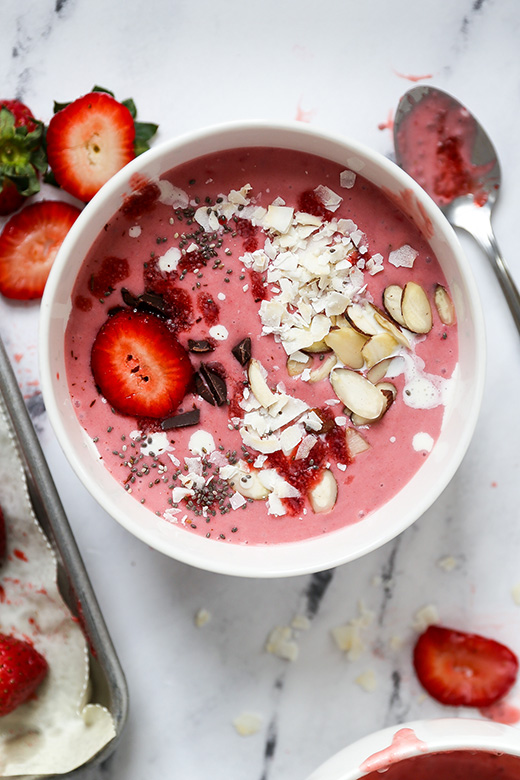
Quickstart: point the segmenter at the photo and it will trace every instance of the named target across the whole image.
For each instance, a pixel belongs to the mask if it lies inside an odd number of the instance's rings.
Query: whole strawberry
[[[40,188],[38,173],[43,173],[47,167],[46,157],[43,146],[44,127],[42,122],[36,120],[27,106],[17,100],[0,100],[0,215],[7,215],[18,209],[26,198],[38,192]]]
[[[0,634],[0,717],[5,716],[30,699],[47,674],[48,666],[46,659],[27,642],[5,634]]]

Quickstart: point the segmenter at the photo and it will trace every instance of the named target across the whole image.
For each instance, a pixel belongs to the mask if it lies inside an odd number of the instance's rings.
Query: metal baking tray
[[[105,761],[115,750],[127,718],[128,710],[128,692],[126,680],[80,554],[53,479],[26,407],[3,343],[0,338],[0,393],[22,457],[30,497],[37,518],[56,554],[58,563],[58,586],[65,602],[82,627],[89,647],[90,663],[91,700],[106,706],[113,717],[116,735],[107,745],[86,763],[62,777],[72,778],[86,767]]]

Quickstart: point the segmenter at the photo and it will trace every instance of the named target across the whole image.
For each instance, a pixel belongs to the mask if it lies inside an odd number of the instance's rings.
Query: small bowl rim
[[[42,300],[40,316],[39,350],[42,393],[52,428],[67,459],[82,483],[107,513],[137,538],[168,556],[205,570],[237,576],[256,577],[295,576],[332,568],[360,557],[378,548],[398,535],[425,513],[448,485],[465,455],[476,426],[483,394],[485,374],[485,336],[482,307],[473,274],[452,227],[433,201],[412,178],[380,153],[357,141],[296,122],[273,122],[266,120],[242,120],[213,125],[164,141],[138,157],[113,176],[85,207],[66,237],[51,270]],[[155,166],[162,160],[190,148],[210,143],[215,151],[238,147],[236,142],[225,144],[222,139],[245,137],[243,147],[259,145],[247,140],[256,133],[268,133],[278,137],[292,136],[293,140],[286,148],[301,148],[295,139],[307,139],[302,144],[318,141],[359,157],[383,172],[406,190],[411,191],[449,248],[468,291],[468,309],[478,345],[474,370],[472,403],[467,406],[464,432],[448,455],[448,465],[437,479],[435,488],[424,492],[415,503],[413,511],[408,511],[375,536],[368,533],[370,521],[382,508],[356,523],[326,534],[295,542],[260,545],[228,545],[188,533],[183,528],[176,528],[177,535],[165,535],[139,518],[139,511],[152,514],[128,496],[135,505],[137,519],[129,518],[115,499],[98,497],[98,483],[94,484],[69,436],[54,389],[55,381],[50,333],[54,299],[74,248],[95,220],[100,218],[110,201],[128,189],[131,177]],[[333,536],[338,544],[322,541]],[[262,145],[282,147],[280,142]],[[160,168],[161,174],[175,166]],[[360,534],[359,526],[366,528],[368,532]],[[200,156],[200,152],[191,154],[192,160]],[[90,247],[97,236],[97,231],[90,240]],[[113,209],[105,221],[114,214]],[[418,473],[428,464],[428,459]]]
[[[415,756],[455,751],[503,752],[518,758],[520,767],[520,741],[517,729],[510,725],[488,720],[468,717],[442,717],[436,718],[415,720],[377,730],[355,741],[334,754],[312,771],[306,780],[362,780],[372,769],[362,769],[364,763],[380,752],[390,748],[396,734],[402,730],[410,730],[413,734],[411,742],[400,749],[396,748],[398,755],[391,765]],[[427,750],[420,750],[418,746],[413,744],[414,739],[426,744]]]

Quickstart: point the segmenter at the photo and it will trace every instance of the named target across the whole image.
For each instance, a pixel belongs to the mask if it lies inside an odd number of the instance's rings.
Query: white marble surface
[[[519,611],[511,590],[520,581],[518,504],[520,471],[518,435],[519,338],[489,265],[469,236],[460,237],[474,268],[484,303],[489,350],[485,396],[475,436],[457,475],[432,508],[410,529],[378,551],[325,575],[266,581],[235,579],[191,569],[144,546],[112,521],[85,492],[63,458],[47,420],[39,391],[37,357],[38,304],[0,303],[0,332],[4,339],[128,679],[131,705],[129,722],[114,756],[101,768],[81,772],[81,780],[136,780],[147,777],[242,780],[300,780],[339,748],[377,728],[415,718],[459,714],[422,695],[411,666],[415,612],[434,603],[444,624],[493,636],[520,652]],[[480,117],[499,150],[505,180],[494,220],[498,238],[513,273],[520,280],[517,231],[520,166],[517,126],[520,113],[519,5],[516,0],[455,0],[427,3],[398,0],[285,1],[211,0],[2,0],[0,11],[0,97],[20,96],[42,119],[50,119],[53,99],[67,101],[101,83],[122,98],[134,96],[141,119],[160,122],[159,140],[231,118],[297,118],[366,143],[391,157],[392,133],[383,128],[403,92],[413,85],[405,76],[419,76],[457,96]],[[303,613],[312,619],[309,630],[298,632],[299,659],[290,664],[263,651],[269,630]],[[351,662],[335,647],[330,630],[358,615],[360,601],[375,615],[363,634],[367,650]],[[249,737],[238,736],[232,722],[244,710],[261,716],[261,730]],[[355,681],[368,668],[374,671],[378,687],[368,694]],[[205,627],[195,627],[194,615],[203,607],[213,616]],[[455,568],[448,572],[438,564],[446,555],[455,558]],[[322,598],[313,603],[309,589],[322,586]],[[520,707],[519,685],[507,700]],[[401,650],[390,649],[394,635],[402,640]]]

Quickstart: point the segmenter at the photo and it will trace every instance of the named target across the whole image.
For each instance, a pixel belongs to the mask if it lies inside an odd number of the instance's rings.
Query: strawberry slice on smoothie
[[[431,696],[443,704],[457,706],[488,707],[506,695],[516,681],[518,670],[518,658],[506,646],[488,638],[431,624],[419,638],[415,647],[413,660],[415,669],[420,682]]]
[[[183,399],[193,374],[193,370],[187,353],[163,320],[154,315],[129,309],[118,311],[103,324],[94,341],[91,354],[91,368],[96,385],[111,406],[122,414],[159,419],[165,418],[175,410]]]
[[[6,224],[0,238],[0,293],[9,298],[21,300],[37,299],[41,297],[51,268],[57,253],[65,237],[80,213],[79,209],[67,203],[58,201],[39,201],[30,205],[13,215]]]

